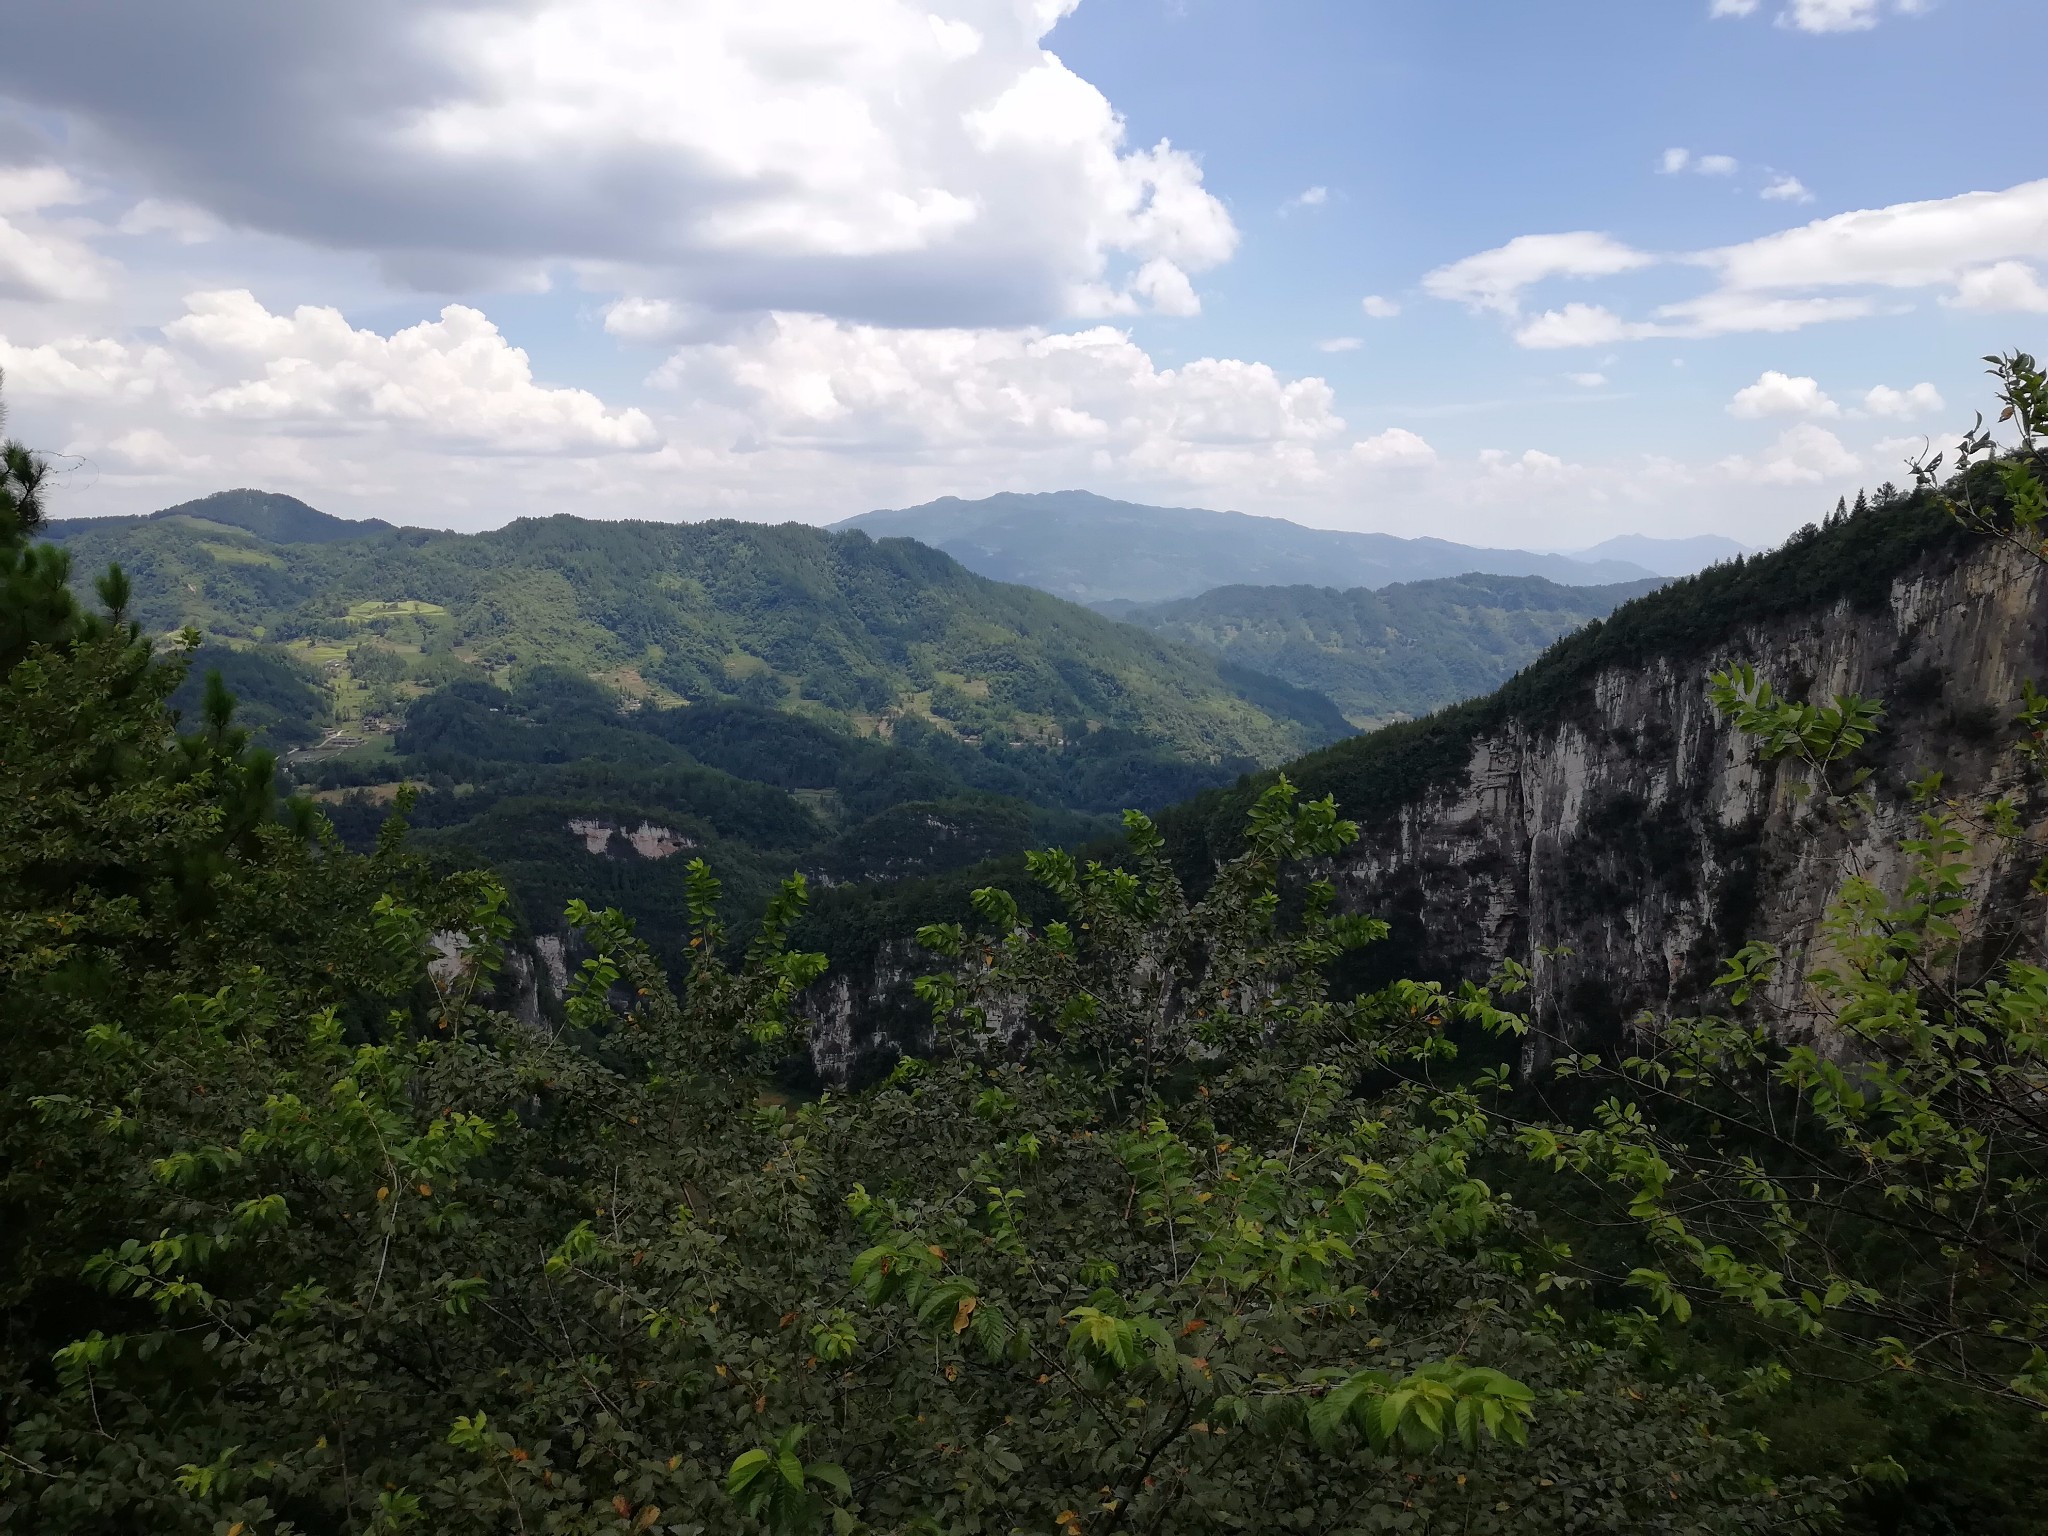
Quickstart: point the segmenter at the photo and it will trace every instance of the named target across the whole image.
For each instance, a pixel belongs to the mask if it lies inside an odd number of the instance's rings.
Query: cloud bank
[[[1192,313],[1190,277],[1230,257],[1239,236],[1192,156],[1166,142],[1134,147],[1106,98],[1041,47],[1046,33],[1078,0],[532,0],[361,0],[352,6],[277,6],[264,0],[169,8],[149,0],[79,0],[12,27],[0,60],[0,93],[67,118],[92,164],[212,221],[375,257],[392,280],[430,290],[542,285],[565,269],[598,286],[737,314],[791,307],[896,325],[1015,324],[1147,308]],[[0,271],[47,287],[57,279],[0,236]]]
[[[1536,349],[1600,346],[1635,340],[1788,332],[1819,323],[1867,317],[1911,291],[1934,289],[1945,306],[2048,313],[2048,291],[2032,262],[2048,261],[2048,179],[1997,192],[1980,192],[1839,214],[1747,242],[1698,252],[1667,254],[1638,250],[1602,232],[1528,235],[1429,272],[1422,281],[1427,293],[1509,318],[1519,344]],[[1701,269],[1713,275],[1717,285],[1695,296],[1652,307],[1645,319],[1632,319],[1605,305],[1573,300],[1529,317],[1522,306],[1529,289],[1553,280],[1607,278],[1652,268]]]

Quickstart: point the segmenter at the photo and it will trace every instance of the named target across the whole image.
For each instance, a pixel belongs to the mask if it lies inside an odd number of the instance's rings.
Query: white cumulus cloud
[[[1200,314],[1201,302],[1187,274],[1175,263],[1163,257],[1155,257],[1142,266],[1131,281],[1130,291],[1140,297],[1156,312],[1170,316],[1189,317]]]
[[[90,302],[108,294],[115,266],[73,235],[49,222],[47,211],[88,202],[91,194],[71,173],[52,165],[0,167],[0,298],[36,302]]]
[[[222,233],[222,225],[203,209],[190,204],[145,197],[137,202],[121,217],[116,226],[120,233],[139,236],[162,234],[184,245],[200,244],[216,238]]]
[[[1816,417],[1838,417],[1841,413],[1839,405],[1824,393],[1814,378],[1806,376],[1791,376],[1771,369],[1763,373],[1756,382],[1736,392],[1727,408],[1730,415],[1747,419],[1786,415]]]
[[[1802,423],[1786,429],[1763,453],[1755,457],[1735,456],[1723,460],[1719,467],[1733,479],[1776,485],[1800,485],[1840,479],[1863,470],[1863,461],[1850,451],[1833,432],[1811,423]]]
[[[1594,345],[1633,339],[1786,332],[1821,323],[1866,317],[1895,302],[1885,295],[1920,288],[1948,288],[1943,302],[1959,307],[2024,311],[2048,310],[2032,261],[2048,259],[2048,179],[1996,192],[1977,192],[1836,215],[1740,244],[1665,258],[1638,251],[1606,235],[1528,236],[1430,272],[1423,284],[1433,295],[1516,317],[1526,290],[1549,279],[1602,277],[1661,263],[1698,267],[1718,280],[1707,292],[1657,307],[1646,320],[1632,320],[1599,303],[1573,302],[1521,322],[1514,333],[1523,345],[1537,348]]]
[[[1616,275],[1652,265],[1656,259],[1599,232],[1581,231],[1568,233],[1519,236],[1502,246],[1438,268],[1424,275],[1423,286],[1432,296],[1510,315],[1517,313],[1522,292],[1537,283],[1559,277],[1583,279]]]
[[[563,265],[598,287],[740,314],[793,307],[900,324],[1042,322],[1099,305],[1098,289],[1140,305],[1157,294],[1186,311],[1183,284],[1133,276],[1162,260],[1188,278],[1230,257],[1238,232],[1192,156],[1171,144],[1132,145],[1111,103],[1042,46],[1069,0],[364,0],[348,7],[286,6],[251,24],[243,6],[168,8],[149,0],[111,0],[89,7],[49,6],[12,22],[0,63],[0,93],[31,100],[157,201],[232,226],[375,256],[390,277],[441,289],[538,282]]]
[[[1963,272],[1957,280],[1955,291],[1945,302],[1956,308],[1994,312],[2029,313],[2048,313],[2048,287],[2033,267],[2021,261],[2005,261]]]
[[[511,346],[483,314],[466,306],[449,305],[437,319],[384,335],[351,326],[335,309],[304,305],[287,315],[273,314],[245,290],[199,292],[186,297],[184,314],[162,327],[161,344],[80,337],[31,346],[0,340],[0,359],[12,403],[87,407],[85,432],[133,461],[135,444],[152,443],[156,460],[170,460],[159,440],[200,438],[220,429],[297,437],[374,436],[403,443],[496,454],[577,456],[653,449],[661,439],[644,411],[609,408],[588,391],[539,385],[523,350]],[[181,448],[180,458],[203,456]]]
[[[1373,294],[1364,297],[1361,301],[1361,308],[1367,317],[1375,319],[1388,319],[1396,317],[1402,312],[1400,304],[1381,295]]]
[[[1922,382],[1902,390],[1882,385],[1875,386],[1866,393],[1863,400],[1864,408],[1873,416],[1903,419],[1945,410],[1944,399],[1932,383]]]
[[[1534,349],[1556,349],[1606,345],[1622,340],[1637,339],[1645,332],[1643,327],[1626,321],[1606,307],[1572,302],[1556,310],[1547,311],[1527,321],[1515,331],[1515,340],[1522,346]]]
[[[1782,173],[1774,176],[1758,195],[1765,200],[1799,203],[1814,202],[1814,196],[1797,177]]]
[[[0,371],[4,371],[8,402],[18,407],[23,401],[132,405],[159,395],[173,379],[176,363],[167,349],[104,338],[73,337],[36,345],[17,344],[0,335]]]
[[[1411,431],[1396,426],[1352,444],[1352,455],[1360,463],[1376,467],[1417,467],[1434,463],[1437,458],[1436,451],[1425,439]]]
[[[191,294],[185,315],[162,328],[167,341],[243,376],[193,396],[188,407],[196,415],[344,430],[396,425],[412,435],[461,444],[473,450],[527,454],[580,454],[651,450],[660,436],[643,410],[612,410],[587,390],[540,386],[524,351],[510,345],[484,314],[468,306],[450,305],[437,318],[386,335],[352,327],[337,309],[307,305],[287,315],[272,314],[245,290]]]
[[[1676,147],[1663,151],[1658,166],[1659,174],[1674,175],[1689,171],[1709,177],[1725,177],[1734,175],[1740,168],[1740,162],[1734,157],[1719,153],[1712,153],[1695,156],[1688,148]]]
[[[1867,30],[1877,25],[1881,11],[1880,0],[1792,0],[1780,18],[1780,24],[1813,33]]]
[[[1932,0],[1893,0],[1888,7],[1883,0],[1789,0],[1776,16],[1777,26],[1812,34],[1825,34],[1867,31],[1877,26],[1888,9],[1898,15],[1917,15],[1932,9]],[[1716,18],[1745,18],[1756,14],[1763,0],[1710,0],[1709,15]]]
[[[1320,378],[1285,380],[1264,364],[1209,357],[1163,369],[1124,332],[1105,326],[1072,333],[1036,330],[888,329],[800,314],[776,314],[735,339],[680,348],[657,373],[657,382],[675,391],[691,413],[724,410],[738,431],[767,448],[863,454],[885,450],[898,458],[938,463],[999,456],[1014,465],[1058,464],[1062,471],[1161,476],[1192,483],[1298,482],[1323,476],[1317,447],[1343,432],[1330,386]]]
[[[1748,291],[1869,286],[1905,289],[1954,282],[1966,271],[2006,259],[2048,255],[2048,179],[1997,192],[1972,192],[1944,199],[1913,202],[1827,217],[1794,229],[1706,253],[1698,260],[1717,271],[1726,287]]]

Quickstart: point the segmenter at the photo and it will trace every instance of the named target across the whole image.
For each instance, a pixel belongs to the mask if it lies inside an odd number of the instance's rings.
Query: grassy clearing
[[[366,600],[350,603],[344,616],[350,623],[367,623],[377,619],[404,617],[446,616],[448,610],[441,605],[421,600],[406,599],[402,600]]]
[[[391,804],[401,789],[412,781],[396,780],[388,782],[348,788],[324,789],[310,792],[309,797],[317,802],[330,804],[337,803],[352,795],[362,796],[379,806]]]
[[[202,540],[198,546],[215,560],[225,564],[284,568],[285,562],[282,557],[274,553],[241,545]]]
[[[631,704],[666,709],[686,706],[689,702],[686,698],[661,684],[645,677],[636,666],[623,666],[614,669],[587,673],[591,680],[612,691]]]

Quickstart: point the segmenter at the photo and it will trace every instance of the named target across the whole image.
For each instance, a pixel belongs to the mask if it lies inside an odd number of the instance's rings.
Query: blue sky
[[[348,9],[86,0],[16,21],[0,69],[0,361],[16,432],[70,457],[62,508],[77,515],[145,509],[235,483],[285,489],[338,512],[469,528],[565,507],[601,516],[833,518],[938,495],[1083,486],[1134,499],[1239,508],[1332,525],[1564,549],[1626,531],[1775,540],[1846,492],[1894,478],[1914,442],[1955,430],[1984,402],[1979,354],[2039,342],[2048,302],[2048,185],[2032,107],[2048,12],[2033,0],[1585,0],[1567,4],[1250,0],[370,0]]]
[[[2048,173],[2037,124],[2038,50],[2048,42],[2048,9],[2019,0],[1954,0],[1920,15],[1882,17],[1870,30],[1814,34],[1772,24],[1773,7],[1745,19],[1711,17],[1706,3],[1580,0],[1567,4],[1365,5],[1298,0],[1127,0],[1078,10],[1051,38],[1062,57],[1116,100],[1137,139],[1198,132],[1207,184],[1228,198],[1246,234],[1240,254],[1206,281],[1201,321],[1138,327],[1159,357],[1215,350],[1327,375],[1354,416],[1410,425],[1441,446],[1538,446],[1574,457],[1614,453],[1627,444],[1693,457],[1753,443],[1724,413],[1732,395],[1770,369],[1816,377],[1836,391],[1930,380],[1960,410],[1981,396],[1979,356],[1993,349],[2040,345],[2040,316],[1966,313],[1919,301],[1905,313],[1803,330],[1531,354],[1501,326],[1427,299],[1417,282],[1429,270],[1534,231],[1597,229],[1644,249],[1682,251],[1734,244],[1830,214],[2021,184]],[[1661,271],[1607,286],[1652,301],[1699,286]],[[1357,309],[1364,292],[1400,302],[1397,320],[1372,323]],[[1758,194],[1790,174],[1813,201],[1766,200]],[[1286,199],[1316,185],[1328,190],[1321,206],[1287,208]],[[1732,174],[1701,174],[1697,161],[1718,154],[1739,162]],[[1690,150],[1689,172],[1662,173],[1665,150]],[[1357,351],[1319,355],[1316,341],[1357,337]],[[1610,385],[1585,390],[1565,374],[1604,372]]]

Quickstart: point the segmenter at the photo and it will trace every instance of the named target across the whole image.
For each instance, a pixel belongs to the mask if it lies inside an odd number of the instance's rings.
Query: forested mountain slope
[[[281,544],[227,524],[185,513],[110,526],[57,525],[84,571],[118,559],[135,582],[137,616],[159,630],[190,623],[212,638],[283,644],[306,659],[414,692],[468,675],[504,682],[523,669],[553,664],[599,678],[624,695],[666,703],[729,698],[788,706],[872,735],[914,717],[962,740],[1058,745],[1097,729],[1133,731],[1193,762],[1277,761],[1345,728],[1326,705],[1253,680],[1226,677],[1211,658],[1137,633],[1040,593],[983,580],[932,549],[794,525],[597,523],[559,515],[473,536],[398,529],[316,544]]]
[[[69,536],[88,531],[102,532],[173,520],[216,525],[253,534],[269,542],[315,544],[366,538],[393,531],[394,525],[380,519],[344,519],[325,513],[290,495],[245,488],[218,492],[145,515],[55,522],[46,525],[48,538],[60,542]]]
[[[1304,583],[1363,588],[1477,572],[1543,576],[1564,584],[1591,585],[1644,579],[1655,572],[1627,562],[1467,546],[1437,539],[1315,529],[1271,517],[1189,508],[1160,508],[1118,501],[1081,490],[1034,494],[1004,493],[973,502],[948,497],[914,508],[870,512],[834,526],[879,537],[906,536],[944,550],[970,569],[999,580],[1023,583],[1090,605],[1121,600],[1152,602],[1192,596],[1226,584],[1286,585]]]
[[[339,847],[304,803],[278,804],[268,756],[251,748],[217,687],[182,732],[163,709],[186,658],[157,651],[117,570],[95,581],[96,612],[69,605],[62,553],[34,543],[40,466],[12,443],[0,451],[0,911],[0,1529],[70,1536],[279,1532],[565,1533],[1135,1531],[1242,1536],[1284,1498],[1294,1528],[1516,1529],[1798,1531],[1774,1512],[1825,1512],[1839,1478],[1772,1477],[1711,1386],[1641,1370],[1604,1316],[1570,1319],[1520,1276],[1563,1251],[1476,1176],[1512,1147],[1468,1094],[1363,1097],[1361,1033],[1418,1060],[1429,1036],[1323,993],[1326,958],[1368,937],[1358,926],[1275,921],[1282,868],[1346,840],[1321,807],[1268,804],[1261,852],[1200,909],[1183,902],[1163,866],[1074,893],[1058,930],[999,929],[932,993],[971,1043],[872,1093],[796,1100],[768,1091],[799,990],[821,963],[784,943],[800,882],[735,943],[701,863],[684,891],[688,956],[665,972],[616,911],[573,909],[589,955],[558,1018],[504,1012],[495,979],[520,970],[502,889],[487,873],[434,870],[393,829],[367,857]],[[1046,1017],[1070,1033],[998,1058],[970,1048],[985,1020]],[[453,734],[505,718],[487,692]],[[1213,954],[1186,992],[1177,966]]]
[[[1338,590],[1324,586],[1226,586],[1189,598],[1151,605],[1118,605],[1105,610],[1169,638],[1200,646],[1234,663],[1325,694],[1362,730],[1423,714],[1494,690],[1563,635],[1664,584],[1660,579],[1596,587],[1565,587],[1540,577],[1468,575],[1371,589]]]
[[[596,524],[562,516],[472,537],[341,521],[286,497],[233,491],[147,518],[53,524],[83,576],[116,560],[131,574],[135,616],[159,634],[191,623],[206,639],[172,707],[197,720],[207,673],[218,668],[260,741],[285,753],[288,774],[316,792],[351,845],[371,847],[401,782],[425,789],[410,815],[422,844],[452,863],[486,865],[505,877],[531,934],[554,935],[571,897],[603,898],[633,915],[667,961],[678,958],[690,854],[714,860],[743,913],[759,910],[781,877],[799,868],[821,884],[930,874],[1028,847],[1089,839],[1126,805],[1161,807],[1350,730],[1329,701],[1028,589],[997,585],[912,542],[745,524]]]

